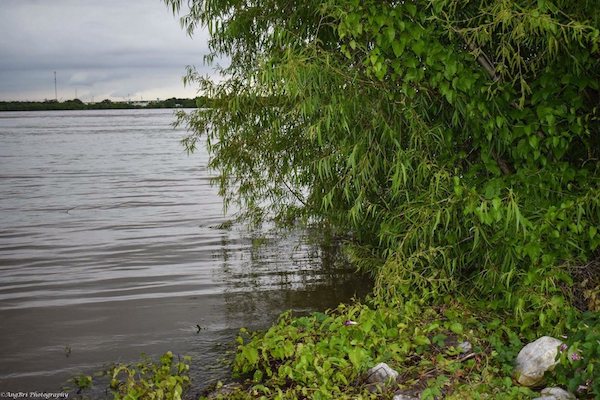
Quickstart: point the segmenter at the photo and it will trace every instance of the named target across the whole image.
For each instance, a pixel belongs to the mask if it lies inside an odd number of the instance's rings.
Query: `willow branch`
[[[291,188],[283,178],[282,177],[281,181],[292,195],[304,206],[306,207],[307,204],[306,203],[302,196],[296,191]]]
[[[478,57],[476,59],[480,65],[484,68],[490,79],[491,79],[495,82],[499,81],[500,77],[497,73],[496,69],[493,63],[485,53],[485,52],[471,42],[469,42],[460,32],[459,35],[467,45],[470,51]]]
[[[500,76],[496,72],[495,66],[493,64],[489,59],[485,53],[476,47],[472,44],[468,44],[469,49],[477,55],[477,59],[478,63],[482,66],[487,73],[490,78],[495,82],[500,81]]]
[[[485,53],[485,52],[471,42],[466,39],[460,32],[459,35],[467,45],[470,51],[476,55],[477,55],[477,61],[482,67],[486,72],[489,78],[495,82],[497,82],[501,79],[493,63]],[[492,150],[492,156],[495,160],[503,174],[508,175],[513,172],[512,168],[509,163],[497,154],[496,151]]]

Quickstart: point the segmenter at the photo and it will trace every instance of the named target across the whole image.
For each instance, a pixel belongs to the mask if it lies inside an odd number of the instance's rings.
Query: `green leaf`
[[[412,43],[412,49],[416,55],[420,56],[424,53],[425,47],[425,42],[421,40],[418,40]]]
[[[538,149],[539,147],[539,137],[536,135],[530,135],[528,139],[529,145],[534,149]]]
[[[394,40],[392,43],[392,47],[394,54],[396,57],[400,57],[403,53],[405,48],[405,42],[401,40]]]
[[[363,363],[366,358],[366,352],[363,348],[359,347],[354,347],[349,350],[348,351],[348,356],[355,370],[361,370],[362,368]]]
[[[413,339],[414,343],[419,346],[427,345],[431,344],[430,340],[427,336],[423,335],[416,335]]]
[[[449,328],[453,333],[458,334],[462,334],[463,332],[463,325],[457,322],[454,322],[450,324]]]
[[[249,364],[253,366],[257,364],[258,358],[259,357],[257,349],[248,346],[244,346],[243,348],[242,346],[242,353],[244,357],[245,357]]]
[[[446,62],[444,74],[448,80],[451,80],[453,76],[455,76],[457,72],[458,68],[458,63],[454,60],[449,60]]]
[[[404,5],[410,16],[412,16],[412,17],[416,16],[417,10],[417,6],[408,2],[405,2]]]
[[[386,27],[384,31],[384,34],[387,41],[387,43],[393,43],[396,33],[394,28],[390,27]]]
[[[258,370],[256,370],[253,375],[253,381],[256,382],[260,382],[262,380],[263,376],[263,375],[262,371]]]

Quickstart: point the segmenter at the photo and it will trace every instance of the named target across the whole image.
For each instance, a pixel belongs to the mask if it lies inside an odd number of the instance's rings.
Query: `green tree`
[[[554,323],[572,298],[574,282],[598,254],[600,217],[599,44],[600,12],[595,1],[558,0],[550,1],[427,1],[335,0],[319,1],[193,0],[183,10],[181,0],[164,0],[174,11],[183,13],[182,24],[191,34],[199,24],[210,31],[208,62],[223,55],[231,61],[214,81],[190,69],[186,80],[197,83],[216,106],[180,116],[192,131],[184,143],[192,151],[199,137],[205,134],[211,157],[210,166],[220,172],[219,185],[226,202],[238,202],[252,219],[273,216],[280,221],[323,220],[353,237],[352,253],[358,265],[375,271],[377,295],[395,302],[414,289],[425,297],[458,291],[487,299],[492,307],[510,308],[520,317],[525,309],[541,310],[539,320],[524,320],[525,325]]]

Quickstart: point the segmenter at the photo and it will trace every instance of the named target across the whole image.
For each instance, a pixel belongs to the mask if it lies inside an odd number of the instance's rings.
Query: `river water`
[[[240,327],[262,329],[274,321],[280,312],[289,308],[301,313],[329,308],[369,289],[336,258],[335,251],[314,239],[319,233],[308,230],[291,231],[284,235],[270,230],[252,231],[238,225],[223,230],[221,225],[232,217],[223,214],[222,203],[210,181],[212,174],[206,167],[209,156],[201,149],[189,157],[178,142],[186,133],[170,126],[174,118],[171,110],[104,110],[100,111],[0,112],[0,389],[15,391],[57,391],[73,375],[92,372],[112,362],[137,362],[141,353],[156,357],[166,351],[192,356],[192,379],[199,388],[224,375],[226,369],[216,361],[225,354]]]

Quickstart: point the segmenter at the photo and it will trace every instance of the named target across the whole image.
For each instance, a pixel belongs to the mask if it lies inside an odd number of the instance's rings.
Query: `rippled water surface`
[[[158,355],[168,350],[193,356],[193,380],[200,387],[225,373],[215,360],[222,356],[240,327],[262,328],[272,322],[280,311],[291,308],[301,312],[334,306],[368,289],[332,259],[336,256],[314,240],[315,232],[303,230],[281,235],[272,231],[253,232],[236,225],[229,229],[219,228],[227,220],[206,167],[208,157],[202,150],[188,157],[178,141],[186,132],[170,128],[173,117],[171,110],[83,111],[0,113],[0,388],[4,390],[56,390],[72,375],[95,370],[110,362],[138,360],[140,354]],[[196,323],[205,328],[197,334]]]

